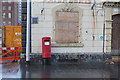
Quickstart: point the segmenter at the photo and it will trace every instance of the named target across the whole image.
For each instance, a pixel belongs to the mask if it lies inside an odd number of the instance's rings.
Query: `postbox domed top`
[[[50,37],[44,37],[41,39],[50,39]]]

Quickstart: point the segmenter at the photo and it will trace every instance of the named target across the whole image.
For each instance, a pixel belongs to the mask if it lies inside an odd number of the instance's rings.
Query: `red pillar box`
[[[42,40],[42,56],[44,63],[46,63],[50,62],[51,54],[51,41],[50,37],[43,37]]]

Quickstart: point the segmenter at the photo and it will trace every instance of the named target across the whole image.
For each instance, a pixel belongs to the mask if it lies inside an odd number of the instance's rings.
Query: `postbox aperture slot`
[[[44,43],[44,45],[50,45],[50,44],[49,40],[45,40]]]

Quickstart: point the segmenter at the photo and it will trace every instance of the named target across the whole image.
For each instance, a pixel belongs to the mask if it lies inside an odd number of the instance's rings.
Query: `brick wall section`
[[[17,2],[11,2],[10,4],[7,2],[6,1],[4,5],[2,2],[2,7],[5,6],[7,8],[4,10],[2,10],[2,13],[6,13],[6,17],[2,19],[2,22],[6,22],[6,27],[8,24],[8,22],[11,22],[11,25],[17,26],[18,24],[18,14],[17,16],[18,12],[17,10],[18,6],[17,8]],[[8,18],[8,13],[11,13],[11,18]],[[11,6],[11,10],[8,10],[8,6]]]
[[[2,4],[0,0],[0,29],[2,25],[1,21],[2,23],[2,18],[1,20],[2,16]]]
[[[2,25],[2,4],[0,0],[0,48],[2,45],[2,29],[1,31]]]

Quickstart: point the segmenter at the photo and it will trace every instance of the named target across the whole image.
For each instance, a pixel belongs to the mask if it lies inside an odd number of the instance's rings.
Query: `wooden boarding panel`
[[[3,41],[3,47],[21,47],[21,26],[4,26],[2,35],[5,35],[1,38],[4,38],[2,39]]]
[[[78,42],[79,28],[79,13],[77,12],[56,12],[56,27],[55,36],[55,40],[56,42],[67,43],[77,43]]]
[[[69,42],[68,35],[69,37],[69,31],[68,33],[69,28],[68,23],[64,22],[66,23],[60,23],[64,25],[63,28],[62,32],[63,30],[62,34],[64,35],[62,37],[63,41],[61,41],[66,43]],[[61,33],[60,32],[60,34],[61,34]]]
[[[56,21],[58,21],[65,22],[63,21],[68,22],[78,22],[79,20],[79,13],[77,12],[56,12]]]
[[[63,40],[63,27],[64,25],[58,22],[56,22],[56,30],[55,34],[56,42],[62,42]]]
[[[78,33],[79,30],[78,23],[73,23],[75,22],[71,23],[73,22],[69,23],[69,32],[68,30],[69,36],[68,34],[69,37],[67,38],[71,41],[69,42],[73,42],[77,43],[78,42],[78,38],[79,32]]]
[[[15,48],[16,47],[20,47],[21,45],[21,28],[20,27],[16,27],[15,29],[14,27],[14,35],[13,33],[14,40],[13,40]]]
[[[13,47],[13,28],[9,27],[10,28],[5,27],[5,46],[9,47]]]

